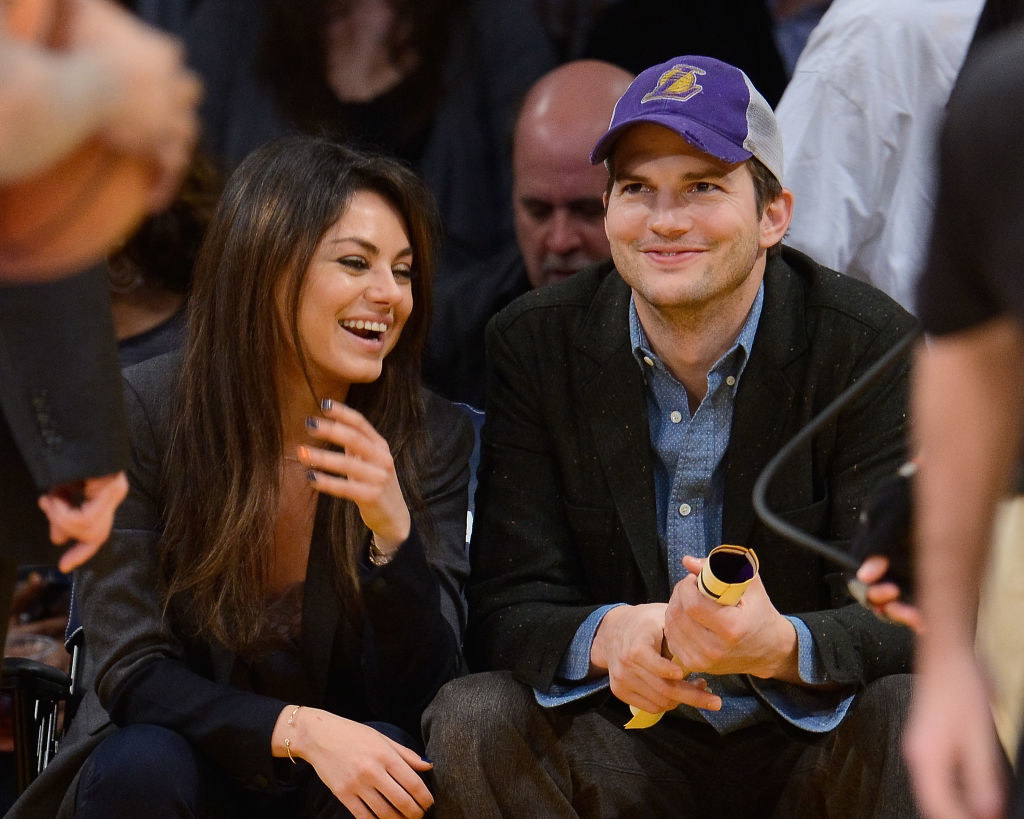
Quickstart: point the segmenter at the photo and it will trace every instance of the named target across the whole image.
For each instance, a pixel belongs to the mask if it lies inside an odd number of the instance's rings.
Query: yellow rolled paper
[[[753,550],[742,546],[723,544],[710,552],[697,579],[697,586],[701,592],[721,605],[736,606],[747,587],[757,574],[759,569],[759,562]],[[625,729],[641,729],[651,727],[661,719],[664,713],[653,713],[644,711],[631,705],[630,710],[633,716],[625,725]],[[673,661],[679,664],[674,656]]]

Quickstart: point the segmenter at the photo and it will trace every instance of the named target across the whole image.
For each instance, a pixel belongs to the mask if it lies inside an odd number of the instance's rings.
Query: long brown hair
[[[162,555],[165,606],[182,595],[197,629],[236,650],[252,645],[259,633],[261,612],[268,589],[283,442],[280,387],[272,365],[290,344],[297,350],[304,372],[307,366],[297,327],[298,301],[313,254],[326,231],[341,216],[355,191],[373,190],[394,205],[403,218],[414,255],[413,310],[394,349],[386,357],[379,380],[350,387],[345,403],[361,411],[389,443],[414,518],[423,519],[424,509],[416,479],[416,466],[422,456],[423,409],[420,394],[420,361],[431,309],[432,256],[438,229],[436,210],[428,190],[410,170],[394,160],[349,149],[325,139],[298,135],[271,142],[250,154],[229,178],[197,259],[189,311],[189,334],[175,402],[173,434],[163,472],[166,503]],[[355,599],[355,554],[367,544],[368,532],[352,502],[329,498],[331,548],[338,592]],[[277,310],[279,283],[283,282],[286,311]]]

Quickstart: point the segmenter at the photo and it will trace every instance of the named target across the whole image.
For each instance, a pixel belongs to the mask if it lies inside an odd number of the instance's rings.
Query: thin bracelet
[[[295,766],[297,763],[292,754],[290,737],[284,738],[284,743],[289,759]],[[294,719],[298,711],[301,707],[301,705],[296,705],[292,710],[287,721],[287,726],[294,727]]]
[[[368,556],[370,563],[376,567],[381,567],[386,565],[391,562],[397,552],[387,553],[380,549],[376,542],[375,535],[371,533]]]

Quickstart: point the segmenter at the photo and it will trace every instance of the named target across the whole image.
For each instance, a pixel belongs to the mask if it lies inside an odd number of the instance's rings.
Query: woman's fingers
[[[390,475],[385,467],[344,452],[305,446],[299,446],[297,452],[299,461],[314,470],[344,477],[350,480],[369,483],[379,483],[385,481]]]
[[[390,451],[387,442],[361,413],[341,403],[325,399],[322,406],[323,417],[310,417],[306,422],[311,435],[331,442],[346,449],[352,449],[352,454],[371,458],[386,452],[390,457]]]

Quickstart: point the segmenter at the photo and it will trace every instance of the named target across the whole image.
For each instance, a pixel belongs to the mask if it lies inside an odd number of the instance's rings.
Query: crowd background
[[[913,312],[913,287],[928,233],[933,191],[932,135],[966,56],[985,35],[1020,19],[1019,3],[972,0],[893,4],[846,0],[736,0],[688,5],[656,0],[125,0],[120,5],[183,42],[186,61],[203,82],[199,143],[183,185],[168,209],[153,216],[96,271],[107,278],[122,365],[132,364],[181,345],[192,263],[224,178],[257,146],[294,131],[319,134],[395,156],[417,170],[438,202],[443,232],[430,343],[444,347],[446,324],[458,315],[481,270],[495,271],[495,259],[511,258],[509,280],[492,283],[517,295],[527,289],[516,229],[515,127],[524,98],[535,83],[558,66],[580,59],[602,60],[632,74],[679,53],[703,53],[742,68],[778,112],[785,136],[787,179],[799,201],[789,239],[824,263],[875,283]],[[1020,604],[1024,590],[1013,587],[1021,556],[1001,548],[982,605],[982,647],[993,675],[997,726],[1008,749],[1017,745],[1022,674],[1012,661],[1023,649],[1006,607]],[[45,611],[34,604],[46,587],[26,568],[13,630],[39,630],[29,622]],[[484,404],[481,385],[446,382],[443,362],[425,378],[444,397]],[[477,327],[508,300],[504,296],[473,317]],[[815,175],[841,181],[816,191],[809,181]],[[47,570],[51,583],[67,583]],[[831,225],[814,221],[827,213]]]

